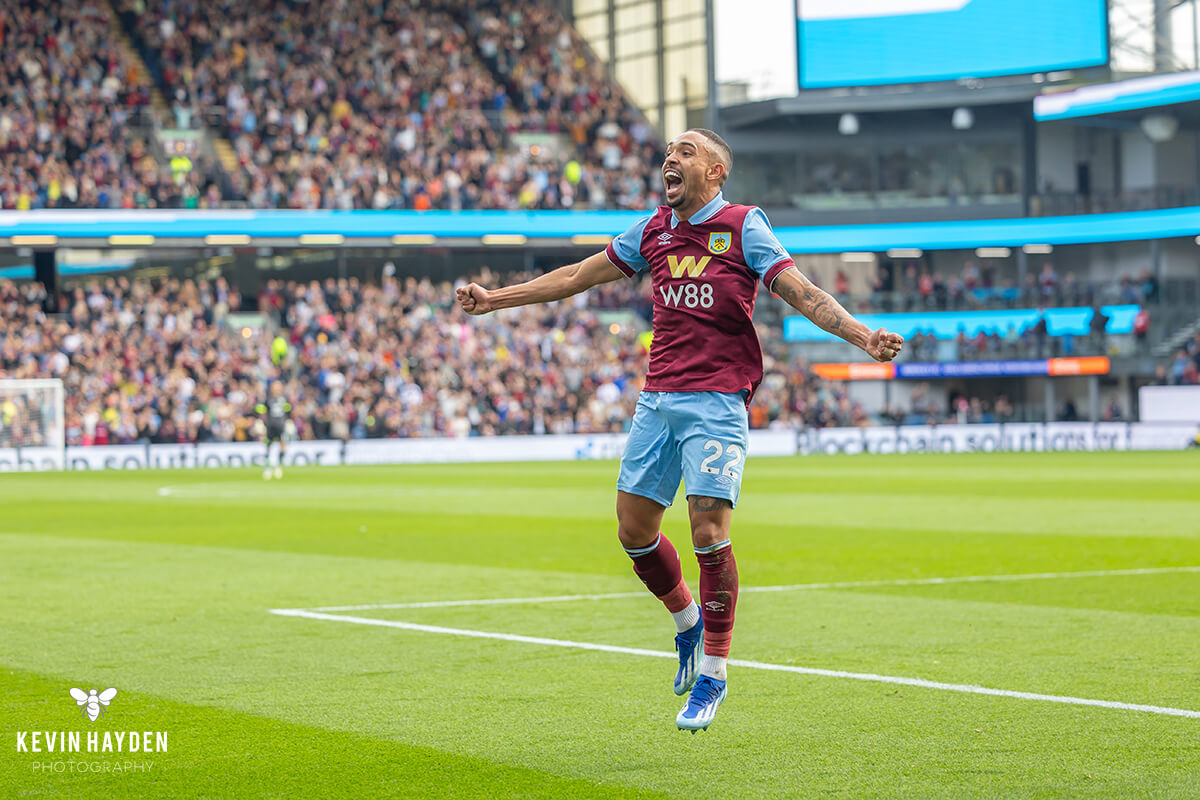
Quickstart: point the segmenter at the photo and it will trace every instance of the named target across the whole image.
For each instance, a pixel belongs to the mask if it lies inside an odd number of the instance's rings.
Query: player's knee
[[[646,547],[652,544],[658,536],[661,518],[661,514],[656,516],[640,513],[628,503],[618,499],[617,505],[618,529],[618,537],[623,547],[630,549]]]
[[[628,512],[624,513],[618,508],[618,537],[623,547],[629,549],[634,549],[651,546],[659,534],[658,524],[652,524],[648,521]]]
[[[702,519],[693,521],[692,534],[693,546],[697,548],[705,548],[730,539],[728,526],[715,520]]]
[[[629,529],[619,526],[618,531],[618,537],[622,547],[630,550],[648,547],[654,543],[658,535],[658,531],[649,532],[645,529]]]

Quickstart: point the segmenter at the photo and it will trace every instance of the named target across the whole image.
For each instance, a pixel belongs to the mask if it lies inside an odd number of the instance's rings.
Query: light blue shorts
[[[744,393],[700,392],[644,392],[640,395],[622,459],[617,490],[649,498],[664,506],[671,506],[682,479],[688,496],[703,496],[728,499],[735,507],[740,493],[742,473],[748,444],[748,419]]]

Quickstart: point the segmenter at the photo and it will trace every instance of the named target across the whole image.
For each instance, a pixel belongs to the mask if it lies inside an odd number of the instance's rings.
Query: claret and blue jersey
[[[617,488],[670,506],[682,477],[688,494],[729,499],[735,506],[740,493],[741,473],[748,443],[747,406],[763,375],[762,354],[752,318],[759,280],[769,288],[780,273],[794,265],[759,208],[727,203],[720,193],[688,220],[679,220],[670,207],[662,207],[613,240],[606,251],[608,257],[628,278],[649,268],[654,292],[654,329],[647,378],[630,431]]]
[[[605,251],[610,259],[628,278],[649,268],[654,292],[654,336],[645,388],[649,391],[689,391],[746,392],[748,400],[763,377],[761,349],[753,325],[753,310],[759,279],[769,288],[779,273],[794,263],[772,232],[765,214],[756,207],[730,204],[719,194],[688,220],[679,220],[671,208],[663,206],[614,239]]]

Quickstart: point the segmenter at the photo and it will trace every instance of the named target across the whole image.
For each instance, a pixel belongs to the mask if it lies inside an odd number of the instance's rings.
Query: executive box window
[[[740,154],[735,167],[734,197],[748,202],[813,210],[865,209],[1009,203],[1020,202],[1020,149],[1011,143],[933,144],[887,145],[875,150],[868,147]]]

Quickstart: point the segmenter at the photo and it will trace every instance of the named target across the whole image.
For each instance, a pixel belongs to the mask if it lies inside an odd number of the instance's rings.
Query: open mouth
[[[668,196],[675,194],[682,189],[683,183],[682,175],[677,171],[673,169],[664,170],[663,176],[665,189]]]

